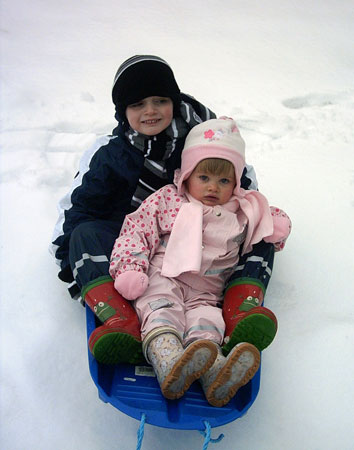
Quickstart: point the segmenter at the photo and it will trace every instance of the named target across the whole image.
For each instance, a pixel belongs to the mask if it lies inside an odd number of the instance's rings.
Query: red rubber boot
[[[99,281],[88,286],[83,295],[85,302],[103,324],[95,329],[91,334],[88,341],[89,349],[95,358],[101,363],[108,364],[128,363],[135,364],[143,361],[139,319],[132,305],[126,300],[115,290],[113,282],[106,279],[103,281]]]
[[[258,280],[246,279],[240,279],[236,280],[229,285],[225,293],[223,304],[223,316],[226,326],[223,351],[226,356],[236,344],[243,342],[251,343],[261,351],[265,348],[270,345],[274,338],[277,330],[277,320],[274,314],[269,309],[262,306],[264,295],[264,287]]]

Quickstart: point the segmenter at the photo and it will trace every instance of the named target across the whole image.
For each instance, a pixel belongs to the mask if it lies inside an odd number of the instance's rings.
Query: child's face
[[[186,181],[186,186],[189,192],[195,199],[200,201],[204,204],[209,206],[222,205],[229,201],[233,193],[236,184],[235,179],[235,174],[231,172],[223,173],[220,175],[214,175],[208,172],[200,170],[197,166]]]
[[[173,103],[170,98],[157,96],[152,96],[143,99],[136,103],[129,105],[126,109],[126,116],[130,125],[135,131],[148,136],[153,136],[158,134],[167,128],[171,123],[173,116]]]

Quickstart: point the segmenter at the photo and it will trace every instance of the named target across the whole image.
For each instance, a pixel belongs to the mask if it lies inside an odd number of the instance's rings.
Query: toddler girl
[[[253,245],[262,240],[273,243],[281,250],[290,231],[290,220],[281,210],[269,207],[266,198],[258,191],[242,189],[239,184],[245,165],[245,145],[234,120],[227,118],[209,120],[194,127],[188,134],[182,154],[181,170],[176,171],[174,185],[165,186],[147,198],[135,212],[127,216],[114,246],[111,258],[110,271],[116,289],[125,299],[132,300],[140,320],[144,356],[153,366],[164,396],[170,399],[180,398],[195,379],[200,379],[208,402],[215,406],[223,406],[234,396],[238,389],[252,378],[259,367],[260,357],[258,349],[250,343],[238,343],[225,358],[221,350],[225,329],[221,306],[224,285],[236,266],[240,255],[249,252]]]

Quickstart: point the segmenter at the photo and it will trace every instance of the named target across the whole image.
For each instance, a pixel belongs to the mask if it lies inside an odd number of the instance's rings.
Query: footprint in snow
[[[309,94],[305,96],[295,97],[284,100],[282,103],[285,107],[292,109],[299,109],[311,107],[320,107],[337,104],[344,98],[343,93],[337,94],[320,94],[312,93],[314,94]]]

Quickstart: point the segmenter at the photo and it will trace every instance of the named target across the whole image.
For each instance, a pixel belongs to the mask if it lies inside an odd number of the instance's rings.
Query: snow
[[[2,0],[0,4],[1,28],[1,90],[0,221],[1,247],[0,270],[1,319],[0,336],[0,447],[5,450],[78,450],[135,449],[138,422],[99,400],[88,370],[84,310],[69,298],[65,285],[56,278],[57,269],[47,249],[57,216],[56,204],[69,188],[82,153],[101,135],[110,132],[115,125],[109,91],[118,65],[129,56],[145,53],[161,55],[172,65],[180,87],[214,109],[217,114],[235,117],[247,144],[247,161],[255,166],[261,191],[275,204],[285,209],[293,220],[293,232],[283,253],[278,254],[266,302],[279,318],[279,332],[273,345],[263,353],[261,390],[255,403],[243,418],[212,431],[213,438],[224,432],[222,444],[210,444],[210,448],[258,450],[353,450],[354,391],[353,387],[354,351],[353,275],[354,173],[354,71],[354,5],[352,0],[324,0],[212,1],[203,0],[168,2],[160,0],[119,2],[86,0],[75,2]],[[142,449],[202,449],[202,438],[197,431],[169,430],[146,425]]]

